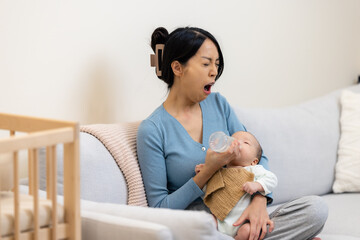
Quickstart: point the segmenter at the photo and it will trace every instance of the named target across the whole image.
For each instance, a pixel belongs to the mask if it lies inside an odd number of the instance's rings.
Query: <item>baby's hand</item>
[[[243,190],[251,195],[259,191],[264,191],[264,190],[261,184],[257,182],[246,182],[243,186]]]
[[[204,166],[206,164],[199,164],[197,165],[196,165],[195,169],[195,173],[198,174]]]

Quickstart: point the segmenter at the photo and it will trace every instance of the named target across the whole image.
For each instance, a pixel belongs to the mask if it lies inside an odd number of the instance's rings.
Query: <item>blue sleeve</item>
[[[164,145],[164,139],[158,126],[150,120],[144,120],[139,127],[137,135],[137,148],[138,158],[143,179],[147,198],[150,207],[155,207],[177,209],[184,209],[191,203],[198,198],[203,195],[203,191],[199,188],[192,178],[188,180],[185,184],[175,191],[170,194],[167,185],[167,173],[166,164],[163,147]]]
[[[231,135],[238,131],[247,131],[245,126],[240,122],[234,110],[233,109],[224,97],[219,94],[219,96],[224,103],[225,113],[227,114],[227,118],[228,130],[230,134]],[[269,170],[268,162],[268,158],[262,152],[262,155],[259,164],[263,166],[266,170]],[[272,193],[271,193],[267,195],[267,199],[268,203],[269,203],[273,202]]]

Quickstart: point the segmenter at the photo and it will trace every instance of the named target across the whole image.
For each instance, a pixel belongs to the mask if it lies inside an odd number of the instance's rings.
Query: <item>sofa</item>
[[[360,163],[360,85],[354,85],[297,105],[274,109],[256,109],[239,107],[236,103],[230,103],[242,124],[258,138],[269,161],[270,169],[277,175],[279,183],[273,194],[274,202],[268,206],[269,213],[282,203],[304,196],[313,195],[321,196],[328,206],[329,212],[327,222],[319,236],[324,240],[349,240],[360,239],[360,196],[359,185],[360,171],[358,171]],[[101,124],[82,126],[80,134],[82,238],[87,240],[98,239],[232,239],[215,231],[215,224],[210,214],[204,212],[166,209],[156,209],[147,207],[146,197],[136,156],[136,132],[139,122],[134,123]],[[62,194],[61,162],[62,156],[58,156],[59,162],[58,192]],[[346,114],[353,117],[350,123]],[[42,189],[46,187],[44,182],[41,182]],[[346,94],[352,94],[349,101]],[[45,166],[41,164],[43,172]]]

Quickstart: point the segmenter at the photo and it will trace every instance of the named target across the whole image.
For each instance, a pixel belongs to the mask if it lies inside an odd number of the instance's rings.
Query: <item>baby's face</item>
[[[240,142],[240,156],[236,159],[229,163],[228,166],[243,166],[243,167],[257,164],[257,162],[255,162],[259,144],[258,143],[255,137],[251,134],[247,132],[237,132],[231,136]]]

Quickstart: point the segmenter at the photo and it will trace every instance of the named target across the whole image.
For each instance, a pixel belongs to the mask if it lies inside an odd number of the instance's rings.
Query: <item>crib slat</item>
[[[34,239],[37,240],[39,239],[39,232],[40,228],[39,217],[39,196],[38,192],[39,186],[39,170],[38,155],[38,151],[37,149],[33,149],[32,151],[33,161],[33,188],[34,210],[33,214],[34,218]]]
[[[32,165],[33,159],[33,155],[31,150],[29,148],[28,153],[28,178],[29,184],[28,182],[29,186],[29,195],[33,195],[33,163]]]
[[[19,185],[19,165],[18,160],[19,162],[18,156],[18,152],[15,152],[14,155],[14,234],[15,240],[19,240],[20,238],[20,204]]]
[[[46,149],[46,187],[47,199],[51,199],[52,184],[51,183],[51,168],[52,162],[53,160],[51,159],[52,155],[51,154],[51,150],[52,150],[50,146],[47,146]]]
[[[20,204],[19,195],[19,171],[18,156],[18,152],[14,152],[13,155],[13,170],[14,194],[14,236],[15,240],[18,240],[20,235],[20,225],[19,202]],[[11,130],[10,132],[10,136],[15,136],[15,131]]]
[[[58,227],[57,220],[57,166],[56,151],[56,147],[55,145],[51,147],[49,147],[50,153],[49,151],[50,161],[51,163],[49,167],[50,169],[50,179],[51,187],[49,184],[49,190],[51,190],[52,210],[52,235],[51,239],[53,240],[57,240],[57,225]]]

